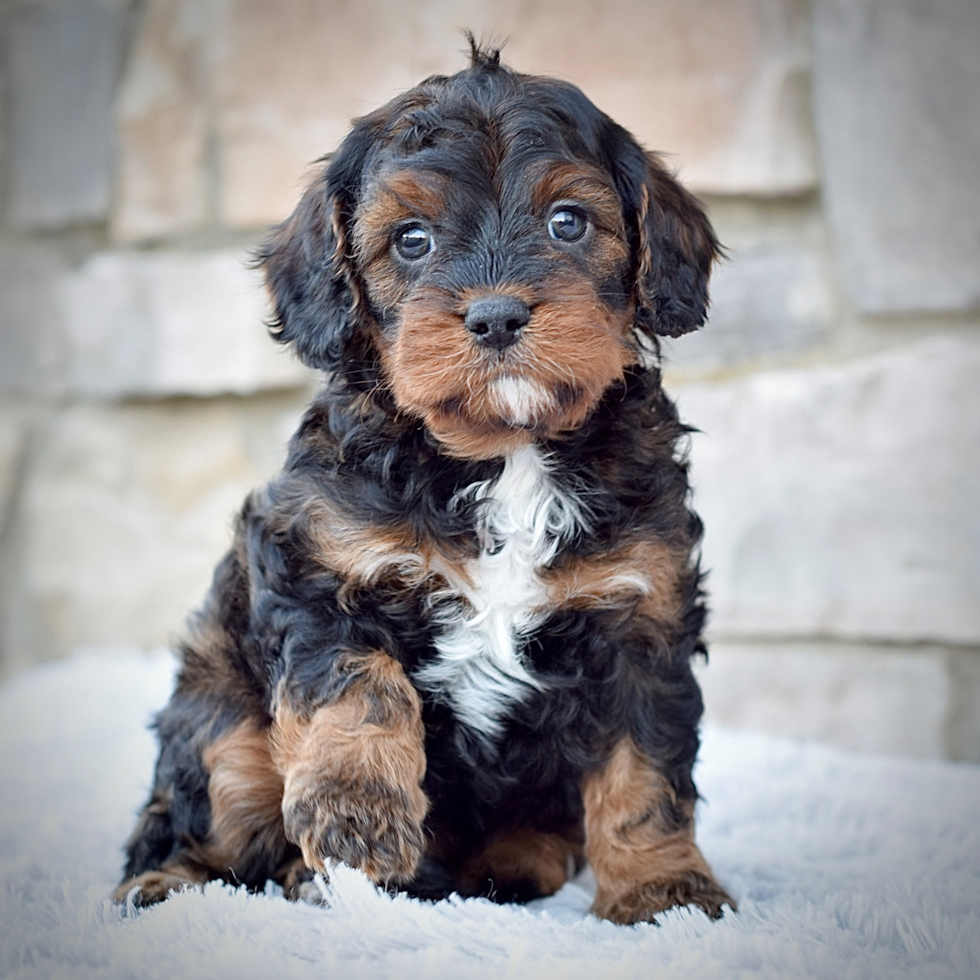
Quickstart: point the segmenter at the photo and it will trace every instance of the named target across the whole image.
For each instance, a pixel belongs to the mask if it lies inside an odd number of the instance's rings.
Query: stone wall
[[[669,160],[706,201],[730,257],[716,273],[709,327],[666,349],[667,377],[685,416],[702,431],[692,439],[696,502],[707,523],[704,559],[711,572],[713,657],[703,676],[709,715],[722,723],[883,751],[980,759],[980,222],[980,6],[970,0],[462,0],[0,0],[0,671],[6,674],[85,645],[165,644],[203,593],[241,497],[275,470],[313,379],[263,335],[264,297],[245,259],[265,226],[288,214],[313,160],[336,145],[351,119],[428,74],[451,71],[462,64],[460,27],[506,39],[510,65],[567,77]]]

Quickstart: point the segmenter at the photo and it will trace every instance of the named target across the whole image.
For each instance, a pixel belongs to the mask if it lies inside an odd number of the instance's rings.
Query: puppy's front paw
[[[323,870],[328,859],[339,860],[362,871],[376,883],[409,881],[414,875],[425,849],[423,823],[428,807],[428,801],[419,786],[403,787],[363,780],[350,779],[297,788],[287,786],[283,804],[284,827],[287,838],[300,846],[306,866]]]
[[[614,892],[608,889],[599,889],[591,910],[596,916],[621,924],[630,924],[642,922],[654,922],[656,915],[676,906],[692,905],[701,909],[710,918],[716,920],[723,916],[725,904],[737,912],[737,903],[710,877],[695,871],[690,871],[671,879],[645,883]]]

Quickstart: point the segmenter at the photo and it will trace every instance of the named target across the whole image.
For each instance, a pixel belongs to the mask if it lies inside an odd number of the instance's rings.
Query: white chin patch
[[[512,425],[521,426],[533,425],[555,407],[551,394],[537,382],[522,377],[504,376],[493,380],[490,389],[490,400],[495,411],[506,421]]]

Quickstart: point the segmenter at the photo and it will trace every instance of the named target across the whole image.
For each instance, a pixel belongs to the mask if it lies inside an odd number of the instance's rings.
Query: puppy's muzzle
[[[479,298],[470,303],[465,314],[465,326],[473,335],[477,344],[500,350],[507,348],[519,340],[523,329],[530,320],[530,309],[524,301],[514,296],[491,295]]]

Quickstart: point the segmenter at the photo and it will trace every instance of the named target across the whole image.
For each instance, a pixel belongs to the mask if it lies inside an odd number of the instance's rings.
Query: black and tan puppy
[[[381,884],[433,899],[454,892],[514,901],[551,893],[587,858],[599,883],[593,912],[616,922],[641,922],[674,905],[695,904],[714,918],[731,902],[694,844],[694,764],[702,702],[690,668],[704,620],[696,556],[702,525],[688,507],[686,466],[678,445],[686,434],[653,366],[659,336],[691,332],[705,321],[708,273],[719,246],[700,206],[652,156],[570,84],[515,73],[499,65],[499,53],[474,48],[471,67],[451,77],[433,77],[360,121],[259,255],[276,308],[275,334],[329,378],[300,425],[281,476],[245,503],[234,542],[184,646],[176,691],[156,722],[161,748],[152,794],[129,843],[125,879],[115,894],[149,904],[180,885],[221,878],[259,888],[271,877],[295,897],[312,875],[340,859]]]

